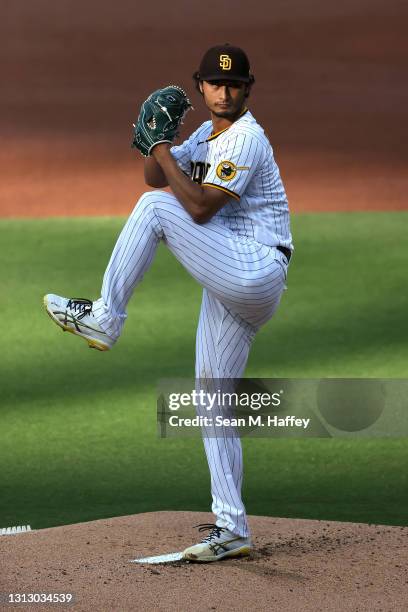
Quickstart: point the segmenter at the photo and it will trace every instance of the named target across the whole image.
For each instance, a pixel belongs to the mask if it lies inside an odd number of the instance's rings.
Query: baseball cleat
[[[188,548],[183,551],[183,559],[196,562],[209,562],[218,560],[229,557],[236,557],[249,555],[251,548],[251,542],[249,538],[242,537],[214,524],[203,524],[198,526],[200,531],[207,530],[211,530],[210,534],[199,543]]]
[[[47,313],[56,324],[64,330],[84,338],[87,342],[90,348],[94,348],[101,351],[107,351],[113,346],[114,340],[107,335],[101,328],[97,322],[92,312],[92,301],[81,298],[67,298],[52,294],[48,294],[44,296],[44,303]]]

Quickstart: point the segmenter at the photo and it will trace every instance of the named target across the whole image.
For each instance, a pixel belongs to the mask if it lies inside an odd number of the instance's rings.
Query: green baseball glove
[[[146,101],[142,104],[140,113],[136,123],[134,124],[132,148],[137,148],[145,157],[150,156],[154,146],[160,143],[167,142],[171,143],[175,137],[185,114],[192,106],[183,89],[175,85],[171,85],[153,92]]]

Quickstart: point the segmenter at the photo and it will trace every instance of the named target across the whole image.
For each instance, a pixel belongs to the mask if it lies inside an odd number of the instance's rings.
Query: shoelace
[[[200,524],[196,526],[194,526],[199,528],[199,532],[207,530],[211,530],[211,532],[206,538],[202,540],[203,544],[205,542],[211,542],[213,539],[218,538],[221,536],[221,532],[227,530],[224,528],[220,527],[215,524]]]
[[[77,319],[81,319],[87,314],[91,314],[92,310],[92,301],[88,299],[78,298],[70,298],[67,304],[67,309],[69,308],[79,312]]]

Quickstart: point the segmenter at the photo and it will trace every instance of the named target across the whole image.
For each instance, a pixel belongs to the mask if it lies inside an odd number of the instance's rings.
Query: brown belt
[[[289,263],[291,256],[291,251],[289,248],[282,246],[277,246],[276,248],[284,254],[288,261],[288,263]]]

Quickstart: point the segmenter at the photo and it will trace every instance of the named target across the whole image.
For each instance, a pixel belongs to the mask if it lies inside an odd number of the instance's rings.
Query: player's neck
[[[211,113],[211,118],[213,126],[212,135],[216,134],[227,129],[238,119],[242,116],[247,109],[244,107],[232,118],[228,118],[216,116],[214,113]]]

